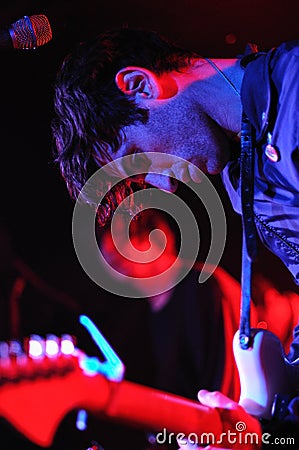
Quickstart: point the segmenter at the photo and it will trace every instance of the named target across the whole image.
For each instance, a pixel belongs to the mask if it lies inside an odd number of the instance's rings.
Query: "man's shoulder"
[[[297,40],[287,41],[282,43],[278,46],[274,48],[275,52],[278,53],[282,53],[297,52],[298,56],[299,54],[299,39],[295,39]]]
[[[299,46],[299,40],[295,40],[282,43],[264,52],[257,51],[251,56],[249,55],[244,57],[246,64],[241,63],[245,71],[242,84],[241,92],[242,104],[244,112],[249,118],[256,131],[256,138],[259,142],[265,135],[266,127],[269,122],[269,116],[272,97],[272,84],[271,79],[275,78],[277,87],[284,78],[288,77],[289,73],[294,71],[294,63],[298,66]],[[292,67],[289,66],[292,61]]]
[[[247,44],[244,54],[240,56],[240,63],[242,68],[247,69],[245,68],[255,62],[262,63],[265,58],[270,55],[272,56],[274,54],[278,56],[284,53],[294,52],[298,52],[299,55],[299,39],[293,39],[295,40],[286,41],[267,49],[260,50],[256,44]]]

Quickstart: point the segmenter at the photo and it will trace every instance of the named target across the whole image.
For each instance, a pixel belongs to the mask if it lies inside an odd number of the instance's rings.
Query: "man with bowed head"
[[[123,156],[141,153],[144,157],[139,176],[121,183],[106,199],[99,208],[98,217],[101,224],[109,219],[117,205],[134,184],[148,184],[173,192],[176,187],[174,180],[200,182],[198,168],[206,174],[221,174],[235,210],[241,214],[240,185],[240,152],[237,143],[245,116],[252,128],[250,136],[254,144],[254,221],[262,242],[281,259],[293,274],[295,282],[299,282],[299,257],[298,132],[298,67],[299,41],[285,43],[266,52],[259,52],[251,45],[243,58],[232,59],[208,59],[172,44],[152,32],[124,28],[106,32],[92,40],[81,44],[67,56],[58,74],[55,89],[55,102],[56,116],[53,122],[53,132],[57,150],[56,159],[72,197],[76,199],[88,178],[100,167]],[[200,401],[211,406],[225,406],[225,411],[233,411],[232,428],[237,416],[246,423],[254,423],[253,429],[259,427],[259,422],[251,419],[240,406],[217,394],[200,392]],[[298,356],[298,328],[288,358],[294,362]],[[117,175],[125,176],[127,169],[121,158],[117,163]],[[159,153],[166,153],[170,158],[160,158]],[[180,164],[170,156],[183,158]]]

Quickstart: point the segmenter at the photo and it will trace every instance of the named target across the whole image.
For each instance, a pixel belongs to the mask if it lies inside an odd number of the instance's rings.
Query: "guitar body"
[[[267,419],[271,419],[272,415],[272,410],[275,394],[279,394],[283,395],[294,394],[296,388],[299,384],[299,366],[292,365],[286,360],[283,348],[278,338],[272,333],[266,330],[260,329],[251,329],[252,346],[248,349],[241,349],[239,342],[239,332],[235,333],[233,344],[234,354],[239,373],[241,389],[239,402],[248,413],[257,417]]]

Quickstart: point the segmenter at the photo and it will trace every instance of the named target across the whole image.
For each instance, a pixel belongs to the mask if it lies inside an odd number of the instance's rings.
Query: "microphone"
[[[44,15],[32,15],[30,16],[25,16],[15,22],[5,29],[0,31],[0,49],[4,49],[29,50],[35,49],[40,46],[44,45],[52,39],[52,30],[48,18]]]

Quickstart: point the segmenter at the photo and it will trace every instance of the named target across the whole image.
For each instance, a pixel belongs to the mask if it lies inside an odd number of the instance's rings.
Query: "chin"
[[[210,164],[212,165],[207,164],[207,173],[210,175],[217,175],[222,172],[228,162],[228,160],[225,161],[217,162],[217,164]]]
[[[225,167],[229,161],[230,159],[231,153],[228,148],[226,152],[223,151],[221,154],[221,157],[215,161],[209,166],[209,164],[207,164],[208,173],[212,175],[216,175],[222,172]]]

